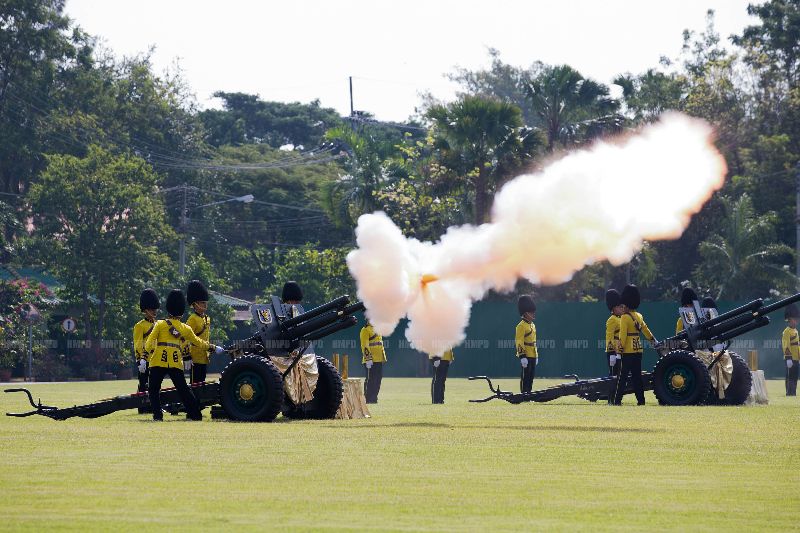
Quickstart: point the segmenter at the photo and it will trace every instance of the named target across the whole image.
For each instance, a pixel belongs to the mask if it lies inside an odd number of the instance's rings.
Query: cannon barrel
[[[324,313],[293,327],[285,328],[281,336],[284,340],[295,340],[305,338],[321,329],[332,325],[354,312],[363,310],[364,306],[362,302],[357,303],[335,310]],[[355,318],[350,324],[350,326],[355,325]]]
[[[349,304],[350,300],[348,295],[344,295],[320,306],[310,310],[295,317],[283,321],[281,325],[285,330],[309,320],[329,311],[347,306]]]
[[[734,317],[741,315],[750,311],[754,312],[760,309],[763,305],[763,299],[757,299],[732,310],[721,314],[716,317],[701,324],[701,327],[708,328]]]
[[[757,310],[756,314],[761,315],[765,315],[787,306],[793,303],[800,301],[800,293],[798,293],[776,302],[762,307],[761,309]]]
[[[747,323],[731,330],[723,333],[712,339],[721,342],[727,341],[751,331],[767,325],[771,322],[768,316],[762,316],[749,323]]]
[[[357,322],[356,318],[352,316],[346,316],[346,317],[328,326],[312,332],[304,336],[302,340],[312,341],[320,339],[332,334],[340,330],[354,326]]]
[[[752,314],[746,313],[720,323],[714,325],[710,327],[706,327],[705,324],[701,324],[698,338],[706,340],[719,336],[746,324],[751,323],[755,318]]]

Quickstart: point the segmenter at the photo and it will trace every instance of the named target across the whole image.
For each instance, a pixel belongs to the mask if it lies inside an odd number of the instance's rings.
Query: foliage
[[[768,294],[773,290],[783,293],[794,292],[797,288],[797,279],[788,267],[788,261],[793,257],[793,251],[789,246],[774,241],[775,214],[771,213],[758,215],[754,211],[751,198],[746,194],[737,199],[719,198],[725,209],[725,218],[720,224],[721,232],[713,234],[699,244],[699,252],[702,260],[696,271],[696,277],[700,284],[711,288],[716,299],[724,298],[731,300],[750,298]]]
[[[31,318],[35,318],[37,323],[45,322],[50,302],[53,296],[44,285],[37,283],[31,283],[26,279],[9,281],[0,280],[0,368],[14,368],[22,363],[28,349],[28,328]]]
[[[151,194],[158,178],[142,159],[115,155],[93,145],[84,159],[71,156],[50,156],[48,168],[31,190],[30,199],[35,230],[34,236],[48,243],[42,249],[43,259],[53,273],[64,281],[66,298],[77,298],[83,306],[83,322],[87,339],[102,339],[106,333],[109,307],[117,313],[110,315],[113,327],[126,332],[133,318],[122,309],[130,309],[144,285],[135,281],[160,278],[167,259],[163,250],[174,247],[175,237],[164,221],[161,199]],[[98,301],[96,306],[90,305],[90,295]]]
[[[286,281],[295,280],[301,287],[304,294],[304,303],[307,307],[318,306],[344,294],[355,295],[354,281],[350,275],[347,267],[346,258],[349,248],[330,248],[320,251],[309,246],[291,250],[283,254],[281,263],[275,267],[275,281],[264,293],[264,298],[268,298],[272,295],[281,295],[283,285]]]
[[[440,162],[450,173],[457,186],[470,185],[464,189],[474,194],[473,205],[473,222],[479,224],[487,221],[492,198],[499,183],[513,172],[529,162],[541,144],[541,138],[537,132],[523,125],[520,109],[514,105],[494,99],[478,96],[465,96],[448,105],[436,105],[427,110],[427,116],[432,122],[432,134]]]
[[[220,91],[213,95],[223,101],[223,110],[205,110],[199,115],[208,131],[208,142],[214,146],[250,144],[266,144],[275,148],[289,144],[296,146],[313,147],[318,146],[327,130],[341,125],[342,120],[333,109],[321,107],[319,100],[313,101],[309,104],[293,103],[267,102],[260,100],[258,96],[241,93],[229,93]]]

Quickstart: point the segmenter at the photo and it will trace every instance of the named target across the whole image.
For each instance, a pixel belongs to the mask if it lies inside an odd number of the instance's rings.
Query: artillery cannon
[[[752,376],[748,366],[742,357],[728,349],[731,340],[753,330],[766,326],[771,321],[767,315],[800,300],[800,293],[767,305],[759,298],[723,314],[708,313],[694,300],[692,308],[681,312],[684,330],[653,347],[661,354],[652,372],[642,372],[644,390],[652,390],[660,404],[677,406],[710,404],[741,405],[746,401],[752,386]],[[499,399],[515,404],[532,401],[546,402],[565,396],[575,395],[590,401],[607,400],[617,381],[616,376],[584,380],[571,376],[575,381],[527,393],[515,393],[495,387],[487,376],[472,376],[469,380],[486,380],[493,395],[470,402],[483,402]],[[623,394],[632,394],[633,388],[629,381]]]
[[[292,418],[334,418],[342,399],[343,389],[342,379],[336,368],[327,359],[313,354],[313,342],[337,331],[351,327],[358,322],[352,314],[365,309],[361,302],[351,304],[346,295],[306,312],[300,304],[284,304],[274,295],[270,303],[250,306],[257,331],[252,337],[234,342],[225,348],[232,358],[222,372],[220,380],[192,384],[191,388],[202,408],[212,407],[212,417],[244,421],[273,421],[282,410],[284,416]],[[96,418],[121,410],[149,407],[147,392],[115,397],[84,405],[62,408],[45,405],[34,401],[29,390],[22,388],[5,389],[5,393],[24,392],[34,410],[22,413],[7,413],[8,416],[22,417],[41,415],[57,420],[63,420],[74,417]],[[299,363],[305,366],[305,375],[317,375],[315,384],[306,383],[306,397],[290,394],[288,378]],[[175,388],[167,388],[160,391],[165,410],[178,412],[180,401]]]

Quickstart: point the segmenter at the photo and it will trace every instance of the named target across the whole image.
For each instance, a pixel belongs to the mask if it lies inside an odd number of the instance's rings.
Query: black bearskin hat
[[[638,308],[640,304],[640,293],[638,288],[634,285],[626,285],[623,289],[621,296],[621,303],[625,304],[629,309],[634,310]]]
[[[615,306],[622,304],[620,293],[615,289],[609,289],[605,295],[605,299],[607,306],[610,312]]]
[[[785,308],[785,319],[794,318],[800,318],[800,311],[796,304],[791,304]]]
[[[681,297],[680,302],[681,306],[692,306],[692,302],[699,299],[696,293],[693,289],[689,287],[684,287],[681,293]]]
[[[297,282],[293,281],[289,281],[284,284],[282,291],[282,295],[281,298],[283,302],[292,301],[303,301],[303,294],[302,290],[300,286]]]
[[[186,307],[186,300],[181,289],[172,289],[168,295],[166,301],[166,308],[168,315],[178,317],[184,314]]]
[[[520,316],[527,312],[535,313],[536,309],[536,305],[531,295],[521,295],[518,300],[518,309]]]
[[[192,280],[187,284],[186,296],[187,304],[189,305],[199,301],[209,301],[209,295],[208,291],[200,281],[196,280]]]
[[[712,297],[708,296],[710,297],[704,297],[702,301],[701,307],[704,308],[710,308],[717,309],[717,305],[715,301]]]
[[[140,296],[140,310],[144,311],[148,309],[160,309],[160,302],[156,292],[151,288],[147,288],[143,290]]]

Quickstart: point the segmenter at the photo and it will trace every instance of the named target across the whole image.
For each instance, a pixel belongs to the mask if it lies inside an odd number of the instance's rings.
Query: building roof
[[[254,303],[249,301],[213,291],[209,291],[210,295],[217,303],[231,307],[234,311],[233,321],[247,321],[251,320],[250,306]]]

